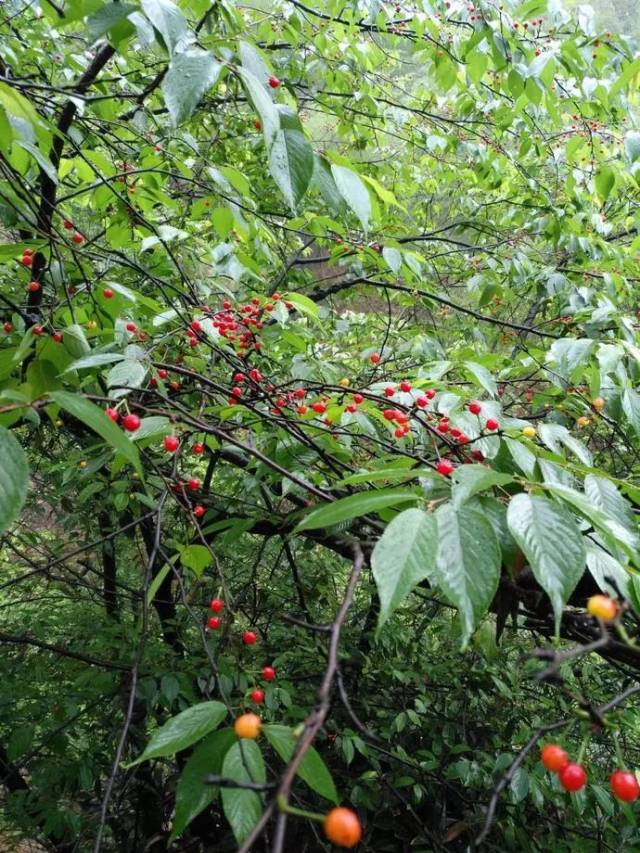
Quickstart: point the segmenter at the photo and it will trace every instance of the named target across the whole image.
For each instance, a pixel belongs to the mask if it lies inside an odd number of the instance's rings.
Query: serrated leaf
[[[148,369],[140,361],[132,359],[124,359],[114,366],[109,372],[107,376],[107,384],[110,389],[114,388],[118,390],[135,389],[140,388],[145,378]]]
[[[484,366],[474,362],[466,361],[464,365],[466,369],[476,380],[490,395],[495,397],[497,393],[497,386],[495,381],[491,374]]]
[[[636,131],[629,131],[625,136],[624,144],[627,155],[631,163],[634,163],[640,156],[640,132]]]
[[[365,232],[367,232],[372,210],[369,192],[366,186],[358,174],[346,167],[333,164],[330,169],[339,192],[346,203],[359,219]]]
[[[627,388],[623,391],[621,400],[624,413],[634,430],[640,434],[640,395],[631,388]]]
[[[362,492],[340,499],[311,511],[298,525],[294,532],[324,527],[332,525],[392,506],[418,500],[420,496],[416,491],[402,490],[380,490]]]
[[[339,800],[337,791],[331,775],[325,763],[315,748],[311,747],[306,753],[298,769],[297,774],[313,790],[321,796],[337,804]],[[285,763],[289,762],[294,753],[297,741],[292,729],[286,726],[270,724],[262,727],[262,731],[270,744]]]
[[[262,799],[257,792],[247,789],[224,787],[221,793],[224,813],[230,825],[237,843],[240,845],[248,836],[262,814]],[[242,783],[250,782],[257,783],[264,783],[266,779],[265,767],[260,749],[254,740],[242,739],[231,746],[223,759],[222,773],[223,777]]]
[[[585,477],[584,486],[585,494],[595,507],[601,510],[633,532],[636,533],[636,518],[630,503],[618,490],[615,484],[605,477],[589,474]]]
[[[480,618],[485,614],[496,592],[500,573],[501,553],[492,525],[479,510],[466,506],[457,509],[447,502],[435,512],[438,539],[436,567],[433,579],[451,602],[458,608],[462,634],[463,646],[467,643]]]
[[[402,265],[402,254],[398,249],[391,247],[383,247],[382,252],[382,256],[390,270],[395,273],[398,273]]]
[[[249,97],[260,117],[264,136],[268,149],[280,127],[280,116],[271,96],[266,88],[266,81],[262,82],[246,68],[237,68],[236,72],[240,77]]]
[[[162,88],[166,104],[174,127],[186,120],[192,115],[201,98],[208,89],[216,83],[223,66],[215,60],[210,52],[196,48],[192,48],[184,52],[176,54],[170,61],[168,71],[162,83]]]
[[[197,577],[201,577],[206,567],[212,564],[213,557],[209,549],[203,545],[193,544],[188,546],[181,551],[180,556],[181,563],[185,566],[193,570]]]
[[[94,353],[82,357],[72,362],[62,373],[62,375],[72,371],[115,363],[124,360],[124,355],[117,353]]]
[[[233,729],[228,728],[212,733],[196,748],[183,768],[176,787],[175,810],[170,841],[177,839],[192,820],[206,808],[218,796],[219,790],[217,786],[205,784],[204,781],[208,774],[221,775],[224,756],[237,740]]]
[[[138,452],[135,446],[115,423],[107,416],[103,410],[82,396],[63,391],[54,391],[49,395],[56,404],[70,413],[99,435],[135,467],[138,472],[142,473]]]
[[[0,427],[0,535],[6,530],[20,514],[26,500],[29,481],[29,467],[25,453],[15,436],[4,427]]]
[[[576,521],[567,509],[543,497],[521,493],[515,496],[510,502],[507,514],[509,529],[529,562],[535,578],[548,595],[552,604],[558,629],[563,608],[585,570],[586,552],[584,542]]]
[[[416,508],[411,508],[400,513],[389,523],[374,548],[371,558],[371,566],[380,601],[380,609],[378,621],[378,633],[391,615],[420,581],[432,575],[435,569],[437,546],[437,528],[434,516]]]
[[[185,49],[196,39],[189,28],[185,17],[178,5],[170,0],[141,0],[141,5],[145,14],[155,29],[161,36],[165,46],[170,55]]]
[[[137,11],[138,7],[130,4],[117,2],[112,2],[103,5],[87,18],[87,26],[90,35],[93,40],[98,39],[126,18],[131,13]]]
[[[314,153],[302,130],[298,117],[292,111],[283,109],[279,113],[281,125],[271,141],[269,148],[269,169],[290,207],[295,210],[308,188],[314,173]]]
[[[628,594],[629,574],[619,561],[597,544],[587,541],[586,546],[586,562],[590,573],[602,591],[615,597],[619,594],[618,589],[626,598]],[[616,583],[618,590],[608,582],[608,577]]]
[[[216,701],[208,701],[193,706],[172,717],[152,735],[147,746],[141,755],[127,766],[130,767],[153,758],[172,756],[197,742],[212,731],[217,728],[227,715],[228,709],[223,703]]]
[[[74,324],[64,328],[63,339],[64,347],[73,357],[77,359],[89,354],[92,351],[83,329],[80,325]]]
[[[452,503],[457,507],[476,494],[498,485],[504,485],[513,481],[512,475],[496,471],[483,465],[464,465],[456,468],[453,477],[454,484],[452,490]]]
[[[601,165],[597,170],[594,181],[597,194],[602,202],[605,202],[608,198],[616,182],[616,173],[609,165]]]
[[[151,437],[167,435],[172,432],[172,427],[168,418],[163,416],[149,416],[141,419],[140,426],[135,432],[131,434],[131,440],[137,442]]]

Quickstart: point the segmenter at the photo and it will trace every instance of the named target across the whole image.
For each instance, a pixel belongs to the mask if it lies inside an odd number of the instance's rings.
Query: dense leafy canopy
[[[314,819],[342,800],[359,811],[368,850],[430,849],[569,850],[640,846],[636,818],[609,792],[608,775],[637,756],[640,461],[640,346],[637,311],[640,57],[634,37],[602,31],[587,9],[549,0],[498,3],[466,0],[268,0],[245,5],[235,0],[9,0],[0,12],[0,545],[4,702],[0,722],[0,775],[7,792],[0,828],[67,850],[321,849],[325,841]],[[588,770],[589,787],[571,796],[534,760],[539,741],[551,731]],[[602,590],[619,599],[621,611],[609,628],[583,610],[588,597]],[[265,721],[259,740],[237,739],[232,719],[257,708]]]

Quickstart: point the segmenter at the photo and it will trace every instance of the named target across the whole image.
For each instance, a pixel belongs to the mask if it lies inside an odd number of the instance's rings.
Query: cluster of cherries
[[[559,744],[551,743],[544,746],[541,751],[541,762],[546,769],[557,774],[561,785],[566,791],[575,792],[580,790],[587,784],[587,772],[581,764],[570,762],[568,754]],[[640,795],[640,786],[635,774],[628,771],[617,769],[610,775],[610,785],[613,795],[623,802],[634,802]]]
[[[258,636],[253,630],[245,630],[242,635],[242,641],[244,645],[249,646],[253,645],[257,642]],[[222,625],[222,621],[220,615],[213,615],[207,619],[207,626],[209,630],[216,631],[220,629]],[[262,678],[266,681],[273,681],[276,677],[276,671],[271,665],[264,665],[261,670]],[[265,694],[261,688],[254,688],[250,694],[250,700],[256,704],[261,704],[264,702]],[[221,613],[224,608],[224,601],[219,598],[215,598],[210,601],[209,609],[215,614]]]

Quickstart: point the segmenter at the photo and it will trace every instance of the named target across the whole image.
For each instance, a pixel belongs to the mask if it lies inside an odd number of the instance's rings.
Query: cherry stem
[[[309,812],[292,806],[288,803],[284,795],[280,794],[276,797],[278,808],[281,812],[312,820],[319,822],[324,822],[326,815],[318,813]]]

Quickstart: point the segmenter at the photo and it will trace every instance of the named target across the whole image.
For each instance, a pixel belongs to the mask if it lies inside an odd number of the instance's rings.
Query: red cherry
[[[251,701],[256,704],[260,704],[264,701],[265,695],[264,690],[257,688],[252,691],[250,695]]]
[[[394,430],[394,434],[396,438],[400,438],[404,437],[405,433],[405,431],[403,427],[399,427]]]
[[[547,744],[542,748],[540,757],[543,765],[546,769],[552,772],[558,773],[562,770],[569,764],[569,759],[567,753],[560,745],[551,743],[553,744]]]
[[[438,432],[442,434],[446,434],[449,430],[449,424],[447,420],[442,420],[438,423],[437,428]]]
[[[257,636],[255,632],[248,630],[243,633],[242,638],[242,642],[246,645],[251,645],[255,644],[257,640]]]
[[[400,383],[400,387],[401,391],[405,392],[409,392],[411,390],[411,386],[409,382],[407,381],[403,381]]]
[[[587,775],[582,765],[575,763],[569,763],[559,772],[559,779],[560,783],[565,790],[573,792],[577,791],[583,788],[587,781]]]
[[[175,436],[169,435],[164,437],[164,448],[166,451],[171,453],[176,451],[180,444],[179,439]]]
[[[260,120],[259,119],[255,119],[257,120],[254,120],[254,126],[256,130],[260,131],[262,128],[262,124]]]
[[[222,307],[223,309],[228,310],[232,308],[232,303],[228,300],[226,300],[222,302]]]
[[[44,332],[44,327],[40,325],[35,325],[32,330],[33,334],[37,336],[41,336]]]
[[[276,670],[272,667],[266,664],[262,669],[262,676],[264,680],[271,681],[276,678]]]
[[[236,398],[240,398],[242,395],[242,390],[239,386],[234,386],[231,390],[231,395]]]
[[[193,320],[190,324],[190,329],[195,333],[201,332],[202,328],[201,323],[197,320]]]
[[[383,412],[383,416],[385,420],[390,421],[394,421],[396,417],[397,413],[398,414],[396,410],[392,409],[385,409]]]
[[[252,369],[249,374],[250,379],[255,382],[258,382],[262,380],[262,374],[256,369]]]
[[[63,219],[63,227],[67,230],[72,230],[74,227],[73,222],[67,219]]]
[[[33,259],[32,255],[23,254],[22,258],[21,259],[21,263],[25,266],[30,267],[33,263]]]
[[[610,784],[612,792],[617,798],[625,802],[632,802],[636,800],[640,794],[640,786],[634,773],[621,770],[615,770],[610,777]]]
[[[428,389],[424,392],[426,396],[429,400],[430,400],[434,398],[437,392],[433,389]]]
[[[80,233],[76,232],[72,235],[72,242],[77,245],[81,245],[84,241],[84,237]]]
[[[398,424],[406,424],[409,422],[410,418],[408,414],[403,412],[397,411],[395,414],[395,419]]]
[[[385,396],[390,397],[394,396],[395,390],[391,387],[385,387],[384,392]]]
[[[9,322],[4,322],[3,327],[4,331],[8,334],[12,332],[13,331],[13,327],[11,323]]]
[[[294,392],[294,397],[297,399],[303,399],[306,393],[305,389],[301,388],[297,388]]]
[[[132,322],[128,322],[125,327],[127,331],[133,333],[137,332],[137,326]]]
[[[63,338],[63,337],[62,333],[58,332],[54,332],[52,335],[52,340],[58,343],[62,342]]]
[[[168,371],[165,369],[160,369],[159,368],[158,373],[159,378],[165,380],[168,376]]]
[[[280,85],[280,81],[277,77],[273,76],[270,76],[268,80],[268,84],[271,88],[275,89],[279,87]]]
[[[38,292],[41,288],[40,282],[32,281],[28,284],[28,290],[33,293],[34,293]]]
[[[114,295],[114,291],[110,288],[104,288],[102,292],[105,299],[112,299]]]
[[[455,438],[459,438],[462,434],[462,430],[461,430],[457,427],[451,427],[450,432],[451,436]]]
[[[467,444],[470,440],[469,437],[464,434],[460,434],[457,438],[457,440],[458,444],[463,445]]]
[[[477,415],[480,414],[482,408],[480,404],[476,400],[468,405],[468,409],[470,413]]]
[[[140,426],[141,422],[140,418],[135,414],[128,414],[122,418],[122,425],[125,430],[130,432],[134,432],[138,430]]]
[[[190,478],[187,483],[187,488],[191,491],[197,491],[200,487],[200,482],[198,478]]]
[[[108,407],[105,411],[106,415],[113,421],[118,423],[119,418],[119,414],[116,408]]]
[[[201,455],[204,451],[205,447],[203,443],[197,442],[193,444],[192,449],[193,453],[197,455]]]
[[[364,398],[362,394],[358,393],[354,394],[353,399],[356,404],[359,404],[363,402]]]
[[[296,408],[297,413],[301,415],[303,415],[307,413],[308,409],[309,408],[305,405],[301,405]]]
[[[209,607],[212,611],[216,613],[221,612],[224,606],[224,600],[217,598],[211,600]]]
[[[421,408],[425,408],[428,404],[428,399],[425,397],[420,397],[416,399],[416,405]]]
[[[499,429],[500,425],[498,421],[492,418],[491,418],[486,421],[486,428],[491,431],[495,431]]]
[[[209,618],[207,622],[208,628],[212,630],[219,630],[221,623],[221,619],[216,616]]]
[[[202,518],[205,514],[206,510],[204,506],[200,505],[196,505],[194,508],[193,513],[196,518]]]
[[[442,459],[437,462],[435,467],[437,472],[445,476],[450,476],[454,470],[454,466],[450,461],[445,459]]]
[[[318,401],[318,402],[313,403],[311,407],[313,411],[319,414],[325,413],[326,409],[326,405],[322,402]]]
[[[244,382],[246,377],[243,373],[238,372],[236,373],[235,373],[233,377],[233,381],[237,383],[241,383]]]
[[[28,248],[23,251],[23,256],[33,256],[35,250]]]
[[[372,353],[369,358],[370,362],[375,365],[379,363],[381,359],[381,356],[377,353]]]
[[[471,452],[472,458],[477,461],[481,462],[485,459],[484,455],[481,451],[476,449]]]

